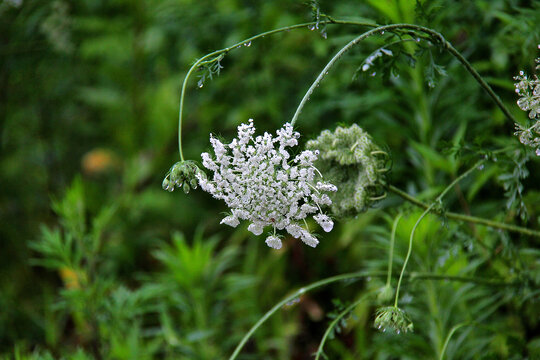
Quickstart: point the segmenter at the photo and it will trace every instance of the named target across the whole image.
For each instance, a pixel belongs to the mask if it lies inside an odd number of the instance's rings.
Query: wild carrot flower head
[[[281,240],[276,234],[276,230],[284,230],[295,238],[299,238],[309,246],[316,247],[318,241],[303,224],[308,216],[314,215],[313,219],[328,233],[333,227],[333,221],[321,211],[321,206],[332,205],[327,192],[334,192],[338,189],[333,185],[322,180],[320,173],[313,165],[318,155],[318,151],[305,150],[293,158],[289,150],[298,144],[299,133],[294,131],[291,125],[287,123],[277,131],[275,137],[268,133],[256,137],[252,118],[248,124],[238,125],[238,137],[228,144],[223,143],[214,137],[209,137],[216,157],[206,153],[202,154],[203,165],[214,174],[208,179],[201,175],[197,175],[201,188],[217,199],[224,200],[232,213],[220,222],[236,228],[242,219],[249,221],[248,230],[256,235],[262,234],[265,227],[271,226],[274,232],[265,240],[268,246],[278,249],[282,246]]]
[[[350,128],[337,127],[335,131],[324,130],[315,140],[309,140],[306,146],[309,149],[320,149],[320,156],[316,163],[318,167],[325,175],[327,179],[340,189],[331,196],[333,202],[332,207],[332,213],[339,217],[353,216],[366,210],[384,193],[382,186],[384,179],[385,164],[388,158],[387,154],[380,149],[373,141],[370,135],[354,123]]]

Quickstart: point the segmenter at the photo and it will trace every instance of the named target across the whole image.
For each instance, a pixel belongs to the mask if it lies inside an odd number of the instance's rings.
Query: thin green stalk
[[[516,122],[510,112],[491,88],[481,77],[466,59],[438,32],[422,26],[411,24],[392,24],[390,25],[378,26],[360,35],[351,41],[338,51],[321,72],[307,91],[296,110],[291,122],[294,125],[299,115],[315,89],[333,66],[344,54],[361,41],[374,34],[381,34],[387,31],[403,30],[407,29],[424,33],[429,35],[445,49],[449,51],[471,74],[478,82],[482,88],[484,88],[507,117],[514,122]],[[341,24],[340,20],[333,20],[332,23]]]
[[[461,323],[454,326],[450,331],[446,338],[442,349],[440,353],[439,360],[443,360],[447,347],[451,338],[456,331],[462,327],[469,325],[471,324],[468,322],[464,322],[466,323]]]
[[[310,284],[297,290],[279,302],[260,318],[245,335],[235,349],[229,360],[234,360],[252,335],[263,323],[286,304],[311,290],[340,281],[353,279],[373,277],[387,277],[386,272],[378,271],[371,272],[363,271],[348,273],[326,278]],[[432,280],[467,282],[482,284],[493,286],[518,286],[521,284],[514,282],[507,282],[495,279],[488,279],[475,277],[457,276],[446,275],[427,273],[410,273],[401,277],[406,277],[412,280],[421,280],[419,279]]]
[[[264,32],[241,41],[228,47],[207,54],[197,60],[190,68],[183,81],[180,99],[178,125],[178,140],[179,152],[181,160],[184,161],[182,146],[182,125],[184,100],[188,81],[193,71],[197,70],[199,66],[214,62],[213,58],[207,61],[206,60],[213,57],[215,58],[221,54],[225,54],[234,49],[242,47],[245,44],[263,37],[295,29],[309,27],[317,24],[317,22],[308,22],[284,27]],[[374,27],[376,24],[335,20],[319,21],[318,24],[331,24],[331,23],[347,25],[366,26]]]
[[[403,276],[411,254],[412,250],[413,240],[415,232],[422,219],[431,211],[433,207],[439,203],[449,190],[453,188],[457,183],[467,176],[486,160],[483,159],[474,164],[473,166],[455,179],[447,186],[435,200],[432,204],[428,206],[418,219],[412,229],[409,240],[409,244],[407,253],[401,272],[396,290],[394,306],[398,308],[398,303],[400,288]]]
[[[369,276],[374,277],[387,275],[381,272],[368,272],[360,271],[362,272],[349,273],[335,276],[318,281],[297,290],[279,302],[264,315],[257,322],[246,334],[242,339],[235,349],[229,360],[234,360],[238,355],[247,341],[256,330],[272,315],[289,302],[295,299],[301,295],[313,289],[327,285],[334,282],[356,278],[364,278]]]
[[[412,253],[412,247],[414,234],[419,223],[436,204],[435,201],[424,211],[416,222],[411,232],[408,249],[401,271],[396,290],[394,305],[394,307],[398,307],[398,303],[399,295],[401,284],[406,267],[409,259]]]
[[[319,24],[332,24],[374,27],[372,30],[359,36],[350,43],[346,45],[346,49],[340,50],[325,69],[330,67],[350,48],[363,39],[379,32],[407,29],[422,32],[431,36],[439,42],[443,49],[448,50],[465,68],[477,81],[479,84],[490,96],[507,117],[515,123],[515,119],[490,86],[482,78],[472,66],[440,33],[428,28],[412,24],[396,24],[381,26],[376,24],[344,20],[334,19],[327,16],[328,20],[320,21]],[[244,44],[262,37],[286,31],[315,25],[318,22],[307,22],[309,23],[298,24],[271,30],[248,38],[228,47],[215,51],[204,56],[197,60],[190,68],[183,81],[180,100],[178,126],[178,134],[179,152],[181,160],[184,160],[182,145],[182,121],[184,101],[188,80],[193,72],[201,65],[215,61],[206,59],[227,53],[232,50],[240,47]],[[322,79],[327,71],[323,71],[316,80],[302,101],[293,118],[292,122],[293,126],[299,114],[316,86]]]
[[[540,237],[540,231],[538,231],[527,228],[486,219],[478,217],[460,214],[452,212],[445,212],[444,215],[449,219],[457,220],[486,226],[518,233],[534,237]],[[391,191],[405,200],[421,208],[427,209],[429,205],[419,200],[400,189],[392,185],[387,185],[387,189]]]
[[[326,330],[322,338],[315,356],[315,360],[319,360],[321,355],[323,354],[323,348],[325,343],[331,332],[336,325],[342,318],[353,310],[357,306],[367,298],[372,293],[370,292],[362,296],[357,300],[350,305],[337,316],[330,324]]]
[[[395,219],[392,226],[392,230],[390,242],[389,259],[388,264],[387,275],[387,279],[386,286],[390,286],[391,282],[392,271],[393,257],[394,248],[396,231],[397,231],[397,225],[399,221],[402,216],[402,213],[400,212]]]

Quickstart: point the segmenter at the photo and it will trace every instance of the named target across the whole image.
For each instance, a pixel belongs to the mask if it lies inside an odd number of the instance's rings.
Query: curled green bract
[[[397,307],[393,306],[383,307],[378,309],[376,313],[376,318],[374,322],[374,326],[379,330],[385,332],[390,329],[394,331],[398,334],[405,333],[409,331],[413,332],[413,324],[411,320],[407,314],[401,309]]]
[[[192,189],[196,189],[198,186],[197,174],[205,178],[206,174],[198,166],[194,161],[188,160],[184,161],[179,161],[172,166],[166,175],[162,183],[162,188],[170,192],[174,191],[175,187],[182,188],[186,195]]]
[[[353,125],[347,128],[339,127],[333,132],[325,130],[314,140],[308,141],[306,147],[310,149],[316,149],[320,151],[319,158],[316,163],[317,168],[323,173],[326,179],[337,186],[338,190],[335,194],[331,194],[333,215],[337,217],[345,217],[354,216],[365,211],[378,200],[384,198],[385,194],[384,190],[386,166],[388,155],[375,144],[370,135],[357,125]]]

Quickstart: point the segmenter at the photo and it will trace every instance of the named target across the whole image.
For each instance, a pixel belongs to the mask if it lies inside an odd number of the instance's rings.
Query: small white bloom
[[[298,238],[302,236],[302,232],[304,229],[300,226],[296,224],[290,224],[290,225],[286,227],[286,231],[292,236],[295,238]]]
[[[338,190],[336,186],[332,184],[328,183],[317,182],[316,188],[321,191],[324,191],[335,192]]]
[[[282,241],[276,236],[268,236],[265,242],[270,247],[276,249],[281,249],[282,245]]]
[[[316,247],[317,246],[319,242],[312,234],[305,230],[303,230],[301,238],[302,241],[309,246],[314,247]]]
[[[262,234],[263,232],[263,225],[259,223],[253,223],[248,226],[248,231],[252,232],[253,234],[257,236]]]
[[[238,226],[240,222],[239,221],[237,217],[233,215],[229,216],[228,216],[221,220],[220,224],[225,224],[230,226],[234,228],[234,227]]]
[[[326,232],[330,232],[332,229],[334,224],[333,222],[327,215],[323,214],[318,214],[313,217],[313,218],[323,229]]]

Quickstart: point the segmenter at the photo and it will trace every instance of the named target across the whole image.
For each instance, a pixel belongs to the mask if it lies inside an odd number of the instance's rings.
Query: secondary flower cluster
[[[379,330],[385,332],[389,329],[394,331],[398,334],[405,333],[409,331],[413,331],[414,327],[412,322],[408,315],[401,309],[392,305],[387,307],[379,308],[376,313],[376,318],[374,322],[374,326]]]
[[[184,161],[180,161],[176,163],[171,167],[162,183],[162,188],[170,192],[174,191],[175,187],[182,188],[185,193],[189,193],[190,189],[197,189],[197,176],[205,177],[205,173],[199,169],[195,162],[188,160]]]
[[[519,138],[520,142],[536,149],[536,155],[540,156],[540,79],[534,74],[531,78],[521,70],[520,74],[513,79],[519,82],[515,83],[516,92],[519,97],[517,103],[521,110],[528,112],[529,117],[534,123],[529,128],[516,123],[516,134]],[[540,57],[535,60],[539,65],[535,66],[537,70],[540,69]]]
[[[313,218],[327,233],[333,229],[333,222],[328,216],[322,213],[321,206],[331,205],[331,201],[326,192],[337,192],[336,186],[315,178],[320,174],[313,164],[318,155],[318,151],[305,150],[292,159],[290,149],[298,144],[299,133],[294,131],[288,122],[277,132],[275,137],[268,133],[254,137],[255,129],[252,118],[248,124],[238,125],[238,137],[229,144],[224,144],[213,136],[209,137],[215,153],[215,159],[208,153],[202,153],[203,165],[214,173],[209,179],[197,174],[201,188],[217,199],[223,199],[232,212],[220,222],[236,228],[242,219],[249,221],[248,230],[256,235],[262,234],[265,227],[273,226],[273,233],[266,238],[266,245],[276,249],[281,248],[282,243],[275,230],[285,230],[295,238],[299,238],[308,245],[314,247],[319,243],[307,228],[300,226],[308,216],[314,214]]]
[[[357,125],[353,125],[347,128],[338,126],[334,132],[325,129],[315,140],[307,141],[306,149],[320,149],[319,159],[316,164],[319,169],[324,172],[326,178],[338,187],[339,191],[331,196],[332,202],[332,213],[339,217],[345,217],[354,216],[366,210],[376,201],[384,197],[384,190],[382,185],[385,181],[386,163],[389,156],[376,145],[370,135]]]

